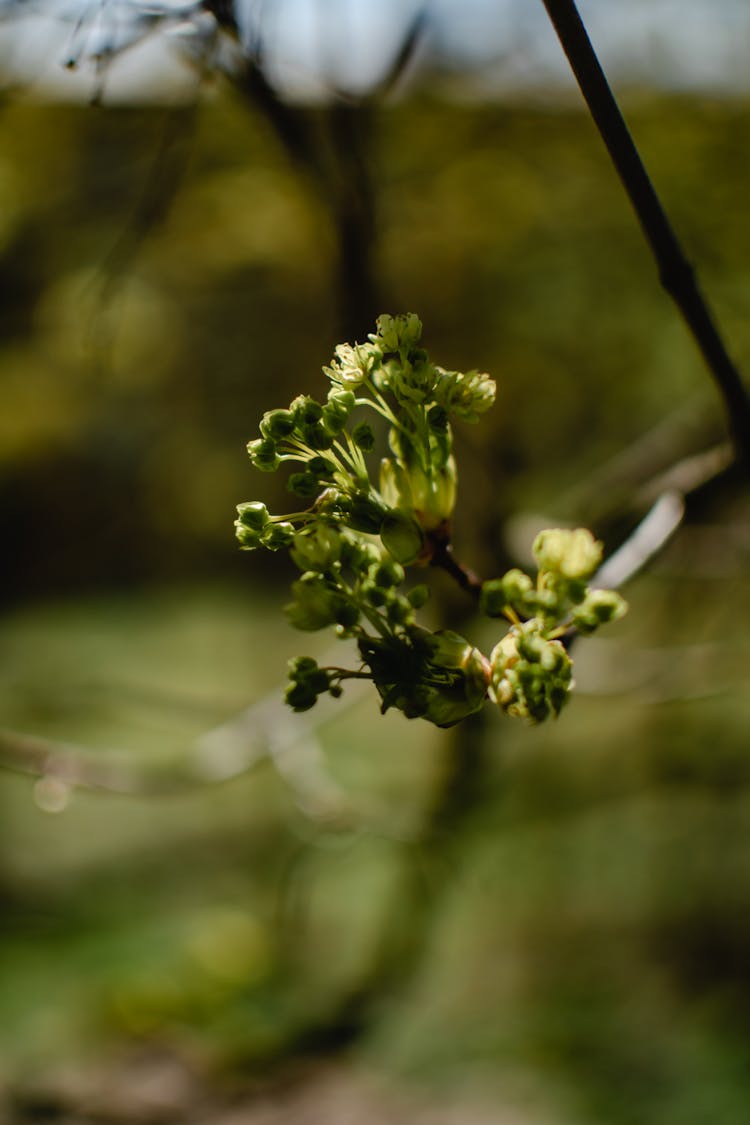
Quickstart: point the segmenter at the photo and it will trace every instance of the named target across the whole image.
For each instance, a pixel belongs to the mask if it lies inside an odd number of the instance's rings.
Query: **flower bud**
[[[235,535],[241,549],[247,551],[256,549],[262,545],[260,533],[256,530],[245,526],[239,519],[234,523],[235,529]]]
[[[320,493],[321,486],[320,482],[313,472],[305,471],[291,474],[287,483],[287,490],[304,499],[311,499]]]
[[[419,609],[423,607],[429,599],[430,593],[429,587],[423,583],[414,587],[408,592],[407,596],[410,603],[414,609]]]
[[[364,452],[371,452],[375,445],[375,436],[371,426],[365,422],[361,422],[352,430],[351,435],[353,441],[356,446]]]
[[[602,555],[602,545],[587,528],[573,529],[550,529],[540,532],[533,543],[533,552],[540,569],[558,574],[567,579],[577,580],[590,578],[599,566]]]
[[[353,530],[369,534],[378,534],[384,517],[387,511],[384,505],[372,495],[357,492],[341,499],[339,503],[343,519]]]
[[[586,634],[594,632],[600,625],[609,623],[620,619],[626,612],[627,606],[624,600],[616,591],[600,589],[590,590],[583,602],[576,610],[572,618],[572,624],[579,632]]]
[[[265,438],[277,442],[291,435],[295,428],[295,419],[291,410],[277,409],[265,413],[260,424],[260,433]]]
[[[289,548],[293,542],[295,533],[294,526],[289,522],[286,521],[267,524],[263,530],[262,535],[262,542],[265,547],[272,551],[276,551]]]
[[[250,441],[247,445],[247,451],[253,467],[265,472],[274,472],[278,467],[280,462],[274,442],[266,438],[261,438]]]
[[[370,573],[371,578],[375,585],[383,589],[396,587],[404,581],[405,573],[403,567],[397,562],[391,559],[386,559],[372,567]]]
[[[269,522],[269,515],[266,505],[261,502],[254,501],[240,504],[237,506],[238,518],[238,522],[247,528],[259,531]]]
[[[501,617],[510,606],[522,614],[529,606],[534,585],[530,577],[517,568],[512,568],[501,578],[487,581],[483,585],[480,597],[480,608],[489,617]]]
[[[336,472],[336,465],[329,459],[319,455],[311,458],[307,463],[307,471],[314,474],[319,481],[326,481],[333,480]]]

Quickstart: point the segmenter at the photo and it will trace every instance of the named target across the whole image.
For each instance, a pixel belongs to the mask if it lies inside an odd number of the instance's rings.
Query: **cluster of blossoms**
[[[361,663],[357,670],[320,666],[310,656],[292,660],[286,700],[297,712],[311,708],[321,694],[341,695],[342,680],[371,678],[380,694],[383,711],[395,706],[408,717],[422,717],[440,726],[450,726],[481,708],[489,695],[506,712],[536,721],[558,712],[571,687],[570,660],[559,638],[570,628],[585,632],[622,614],[624,605],[615,593],[588,590],[586,582],[598,565],[601,549],[588,532],[545,532],[536,543],[540,572],[536,587],[518,570],[482,587],[482,607],[489,616],[505,616],[512,626],[489,659],[456,632],[432,632],[417,624],[416,613],[430,597],[427,585],[407,585],[407,567],[426,567],[450,541],[450,519],[457,494],[451,423],[455,420],[473,422],[493,404],[496,384],[485,374],[447,371],[432,362],[420,344],[422,325],[414,313],[396,317],[382,315],[366,343],[338,345],[332,363],[323,369],[331,384],[325,403],[300,395],[285,409],[271,410],[261,420],[259,437],[247,444],[252,465],[271,473],[287,462],[294,467],[287,488],[305,503],[298,512],[275,517],[257,500],[239,505],[235,529],[242,549],[288,550],[301,575],[292,585],[293,601],[285,608],[292,625],[307,632],[334,626],[338,637],[355,639]],[[387,423],[387,453],[380,461],[377,485],[373,483],[367,458],[376,447],[376,432],[366,417],[369,409]]]

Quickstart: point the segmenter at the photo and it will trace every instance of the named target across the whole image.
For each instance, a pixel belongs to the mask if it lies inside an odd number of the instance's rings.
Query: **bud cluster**
[[[393,707],[442,727],[451,726],[482,707],[489,694],[506,713],[537,721],[558,713],[571,687],[571,662],[559,638],[568,627],[587,633],[624,612],[622,599],[606,591],[589,591],[586,582],[599,564],[601,549],[588,532],[543,531],[534,546],[540,572],[536,583],[517,569],[483,587],[482,608],[490,617],[507,617],[512,627],[488,659],[466,639],[450,631],[429,632],[415,620],[430,595],[427,585],[410,583],[406,568],[430,563],[449,541],[449,522],[455,504],[456,482],[451,419],[474,422],[494,402],[495,384],[486,374],[449,372],[432,363],[421,344],[422,324],[415,315],[381,316],[366,343],[338,345],[331,363],[323,369],[331,384],[325,402],[300,394],[287,408],[268,411],[261,420],[259,435],[247,445],[252,465],[263,472],[275,472],[283,463],[292,466],[287,488],[302,501],[297,512],[274,517],[260,500],[238,505],[235,529],[241,549],[287,550],[300,572],[285,612],[292,626],[307,632],[332,627],[339,637],[355,639],[361,662],[359,669],[321,668],[312,657],[299,657],[290,663],[286,701],[296,711],[308,711],[322,694],[340,695],[346,678],[372,679],[384,710]],[[387,453],[381,460],[377,487],[373,482],[367,458],[377,447],[378,432],[364,413],[368,409],[387,425]]]
[[[539,722],[552,715],[556,716],[568,698],[573,685],[571,660],[561,639],[576,632],[590,634],[603,624],[619,619],[626,610],[625,602],[616,591],[590,588],[588,584],[601,562],[602,546],[587,529],[550,529],[540,533],[534,542],[533,552],[539,568],[536,583],[524,572],[513,568],[501,578],[484,583],[480,600],[483,611],[490,617],[506,617],[511,623],[511,628],[490,654],[490,697],[508,714]]]

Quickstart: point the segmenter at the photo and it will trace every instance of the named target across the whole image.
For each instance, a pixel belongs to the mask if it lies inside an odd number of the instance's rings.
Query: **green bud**
[[[590,591],[583,602],[576,610],[572,618],[572,625],[580,632],[584,634],[592,633],[600,626],[620,619],[626,613],[627,605],[623,598],[614,590],[595,589]]]
[[[310,449],[317,450],[326,450],[331,448],[334,439],[333,435],[326,427],[324,423],[322,421],[306,424],[300,427],[300,433],[302,440]]]
[[[278,467],[280,463],[275,444],[267,438],[261,438],[250,441],[247,445],[247,451],[253,467],[265,472],[274,472]]]
[[[239,519],[238,522],[247,528],[255,530],[261,530],[269,521],[269,514],[266,505],[261,502],[254,501],[238,504],[237,509]]]
[[[311,709],[317,701],[317,694],[307,683],[292,683],[287,686],[285,693],[285,701],[296,713],[301,713]]]
[[[380,536],[383,544],[391,555],[399,562],[406,565],[415,562],[422,552],[424,544],[424,538],[421,528],[411,516],[402,511],[395,510],[388,513],[384,518],[380,527]]]
[[[384,589],[396,587],[404,581],[405,573],[403,566],[391,559],[386,559],[372,568],[370,574],[372,581],[379,587]]]
[[[345,426],[350,412],[329,402],[323,409],[322,422],[325,429],[331,435],[336,436],[341,433]]]
[[[401,625],[405,625],[413,621],[413,608],[407,598],[396,595],[392,597],[387,601],[386,610],[386,615],[390,624],[394,626]]]
[[[328,393],[327,400],[329,406],[334,407],[339,410],[346,411],[347,417],[354,408],[356,404],[356,397],[353,391],[342,387],[332,386]]]
[[[323,413],[323,406],[310,396],[303,395],[299,395],[292,402],[289,409],[294,419],[296,426],[300,428],[320,421]]]
[[[353,602],[342,602],[337,609],[336,618],[337,624],[347,631],[354,629],[359,624],[360,616],[360,610]]]
[[[430,593],[429,586],[422,584],[414,587],[408,592],[407,596],[411,605],[415,609],[419,609],[423,607],[429,599]]]
[[[336,471],[336,465],[329,459],[318,455],[311,458],[307,463],[307,471],[314,474],[317,479],[322,481],[331,480],[334,478]]]
[[[288,521],[267,524],[262,533],[262,542],[265,547],[272,551],[276,551],[289,548],[293,543],[295,532],[294,526]]]
[[[378,534],[387,509],[372,495],[360,493],[354,493],[340,501],[340,509],[345,522],[352,528],[357,531],[369,534]]]
[[[302,680],[312,673],[316,672],[318,668],[318,663],[313,657],[294,657],[288,661],[288,671],[290,679],[295,680]]]
[[[533,543],[533,552],[541,570],[556,573],[567,579],[577,580],[590,578],[600,565],[602,554],[602,544],[596,540],[588,529],[581,528],[576,530],[562,529],[550,529],[540,532]]]
[[[262,545],[261,536],[257,530],[247,527],[240,520],[236,520],[234,525],[236,538],[241,550],[254,550]]]
[[[448,429],[448,416],[444,408],[439,405],[434,405],[427,413],[427,420],[429,425],[432,430],[438,433],[445,433]]]
[[[483,613],[492,618],[503,616],[509,606],[523,614],[529,606],[534,585],[530,577],[517,568],[513,568],[501,578],[487,581],[483,585],[480,597],[480,607]]]
[[[369,580],[362,583],[360,587],[361,596],[371,605],[377,608],[382,607],[387,602],[389,594],[389,588],[376,585],[373,581]]]
[[[319,494],[321,487],[320,482],[314,473],[307,471],[294,473],[290,476],[286,486],[288,490],[298,496],[305,499],[311,499]]]
[[[260,432],[264,438],[277,442],[291,435],[295,428],[295,419],[293,413],[289,410],[277,409],[265,413],[260,424]]]
[[[360,422],[352,431],[351,436],[355,445],[364,452],[371,452],[375,445],[375,436],[371,426],[365,422]]]

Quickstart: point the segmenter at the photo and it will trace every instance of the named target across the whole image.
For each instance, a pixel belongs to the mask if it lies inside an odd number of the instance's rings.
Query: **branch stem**
[[[695,276],[646,170],[595,52],[574,0],[542,0],[560,41],[590,112],[628,196],[657,263],[662,286],[677,305],[702,354],[723,399],[737,458],[747,468],[750,464],[750,398],[735,365],[731,359]]]

